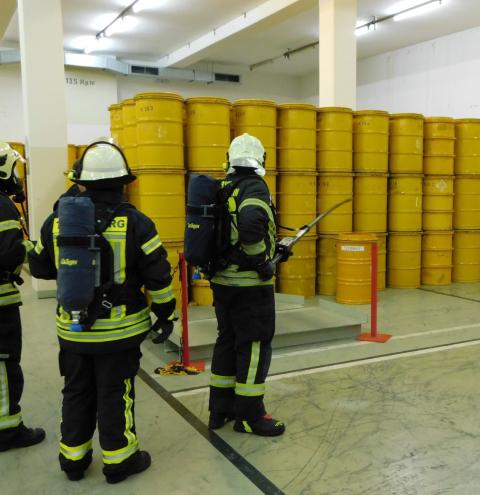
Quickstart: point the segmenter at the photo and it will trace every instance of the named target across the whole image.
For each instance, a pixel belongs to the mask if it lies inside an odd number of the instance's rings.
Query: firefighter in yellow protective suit
[[[6,143],[0,141],[0,452],[14,448],[27,447],[41,442],[45,437],[45,430],[28,428],[23,425],[20,404],[24,382],[22,370],[20,364],[22,344],[22,330],[19,307],[22,303],[20,293],[16,285],[23,283],[19,274],[26,257],[26,252],[34,246],[30,241],[24,240],[18,211],[10,197],[16,202],[23,202],[25,198],[22,188],[15,174],[15,165],[24,159]]]
[[[134,381],[141,356],[140,345],[151,328],[150,308],[162,324],[162,340],[166,339],[173,329],[175,301],[171,285],[171,272],[166,253],[152,220],[124,201],[123,186],[135,179],[120,148],[109,142],[97,142],[87,147],[71,179],[80,185],[81,192],[77,197],[65,199],[90,198],[95,208],[95,220],[103,245],[101,249],[101,287],[95,290],[95,297],[81,321],[73,322],[72,315],[59,305],[56,315],[57,330],[60,347],[60,370],[64,380],[60,451],[59,456],[61,468],[71,481],[81,480],[92,459],[92,439],[97,423],[106,479],[110,483],[117,483],[148,468],[151,462],[149,453],[140,450],[135,428],[134,407],[135,394]],[[59,230],[59,211],[62,207],[61,199],[59,208],[48,217],[41,230],[41,239],[29,256],[30,268],[33,276],[45,279],[56,279],[60,264],[70,260],[59,259],[59,250],[64,242]],[[146,296],[142,291],[143,285],[152,300],[151,309],[147,304]],[[66,289],[57,278],[58,291]]]

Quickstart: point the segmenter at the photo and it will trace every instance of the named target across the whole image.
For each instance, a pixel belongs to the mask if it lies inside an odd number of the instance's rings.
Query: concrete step
[[[319,344],[336,340],[353,339],[360,333],[362,323],[366,322],[367,318],[364,314],[354,309],[319,298],[305,301],[300,297],[294,296],[276,295],[276,333],[271,346],[276,349],[313,344]],[[190,354],[191,360],[211,358],[217,334],[217,323],[213,307],[189,307],[189,334]],[[180,325],[177,326],[169,341],[174,346],[180,346]]]

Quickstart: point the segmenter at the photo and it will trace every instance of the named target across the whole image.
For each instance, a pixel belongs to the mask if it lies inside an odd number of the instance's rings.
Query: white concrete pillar
[[[67,128],[62,13],[60,0],[18,0],[23,100],[27,153],[29,162],[28,183],[30,232],[32,239],[38,239],[41,227],[47,216],[51,213],[53,204],[60,194],[65,191],[65,177],[63,173],[67,166]],[[51,295],[55,287],[54,283],[34,280],[34,287],[39,297]]]
[[[356,107],[356,42],[355,31],[357,12],[357,0],[319,0],[319,105],[324,107],[333,106]]]

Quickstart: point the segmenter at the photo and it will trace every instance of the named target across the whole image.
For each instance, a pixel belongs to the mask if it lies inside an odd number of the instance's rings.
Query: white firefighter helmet
[[[265,150],[260,140],[249,134],[245,133],[232,140],[228,152],[229,166],[228,173],[234,173],[236,167],[240,167],[253,168],[258,175],[263,176],[265,175],[265,170],[264,166],[265,158]]]
[[[25,161],[22,156],[7,143],[5,142],[0,142],[0,180],[7,180],[11,178],[14,173],[14,168],[17,161],[23,162]]]
[[[89,145],[85,150],[80,160],[74,165],[73,181],[86,186],[93,185],[112,187],[118,185],[126,184],[136,179],[132,174],[125,156],[120,148],[116,145],[110,142],[104,141],[98,141]]]

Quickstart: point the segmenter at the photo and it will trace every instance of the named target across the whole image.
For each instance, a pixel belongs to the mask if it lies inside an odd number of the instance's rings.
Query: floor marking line
[[[320,348],[308,349],[273,355],[271,359],[275,359],[315,353],[351,347],[358,347],[370,344],[367,342],[359,342],[357,341],[348,343],[329,346],[325,346]],[[394,334],[391,340],[401,340],[414,337],[418,337],[438,334],[478,327],[480,330],[480,323],[474,323],[476,324],[471,324],[432,330],[427,331],[395,336]]]
[[[267,382],[281,380],[281,379],[305,375],[320,373],[353,367],[385,361],[411,357],[428,354],[476,345],[480,345],[480,339],[474,339],[452,344],[446,344],[409,351],[402,351],[374,357],[370,357],[342,362],[343,363],[328,364],[321,366],[317,366],[291,372],[283,372],[271,375],[267,377]],[[172,394],[175,398],[199,394],[208,391],[209,387],[200,387],[189,390],[177,392]]]
[[[142,368],[140,368],[138,375],[144,382],[148,386],[182,417],[239,471],[260,490],[266,495],[285,495],[283,491],[273,484],[269,479],[250,463],[239,453],[216,433],[208,429],[206,425],[185,406]]]
[[[453,294],[448,294],[434,290],[420,287],[418,290],[422,290],[423,291],[432,293],[449,297],[452,297],[461,299],[473,302],[480,303],[480,300],[466,297]]]

